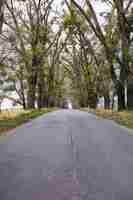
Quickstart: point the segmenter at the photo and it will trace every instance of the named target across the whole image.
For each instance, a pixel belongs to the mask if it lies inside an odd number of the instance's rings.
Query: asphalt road
[[[0,200],[133,200],[133,137],[129,131],[110,121],[97,118],[93,115],[84,112],[71,110],[60,110],[41,117],[16,129],[15,134],[6,138],[0,140]]]

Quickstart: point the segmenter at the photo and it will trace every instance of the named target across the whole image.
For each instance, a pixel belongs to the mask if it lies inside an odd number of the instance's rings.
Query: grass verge
[[[125,126],[125,127],[133,129],[133,111],[128,111],[116,112],[112,112],[112,110],[106,110],[102,109],[90,110],[86,108],[85,110],[84,108],[84,111],[88,111],[94,113],[98,116],[103,118],[112,120],[116,122],[121,125]]]
[[[10,111],[2,112],[0,114],[0,135],[5,135],[6,132],[17,127],[18,126],[25,123],[29,121],[46,113],[51,112],[55,109],[47,108],[46,109],[38,110],[25,111],[17,112],[8,112]]]

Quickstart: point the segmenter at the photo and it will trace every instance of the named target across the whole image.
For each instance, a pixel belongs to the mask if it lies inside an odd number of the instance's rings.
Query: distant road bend
[[[111,121],[100,119],[93,115],[86,112],[71,110],[60,110],[41,117],[16,129],[15,134],[5,139],[0,141],[0,200],[133,200],[133,138],[127,129],[123,128]]]

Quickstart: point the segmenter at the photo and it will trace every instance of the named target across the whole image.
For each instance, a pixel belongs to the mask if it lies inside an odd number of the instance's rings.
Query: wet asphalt
[[[98,118],[94,115],[85,112],[73,110],[60,110],[40,117],[14,130],[10,136],[0,140],[0,200],[133,200],[133,132],[114,123],[114,122]]]

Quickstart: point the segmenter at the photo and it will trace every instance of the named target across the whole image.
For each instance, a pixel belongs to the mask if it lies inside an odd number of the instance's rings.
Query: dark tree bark
[[[123,84],[119,81],[117,85],[117,89],[118,101],[118,110],[120,111],[125,109],[126,108],[125,103],[125,88]]]
[[[120,0],[114,0],[114,1],[117,11],[118,26],[120,35],[121,46],[120,44],[121,49],[121,53],[122,55],[120,69],[121,69],[120,74],[120,81],[118,83],[118,88],[117,92],[118,98],[118,108],[119,110],[123,110],[126,109],[125,94],[125,83],[128,79],[129,71],[129,52],[130,44],[129,46],[130,37],[130,33],[128,25],[128,22],[125,14],[124,5],[124,1]]]
[[[25,100],[23,103],[23,109],[26,110],[27,108]]]
[[[46,107],[48,107],[48,100],[47,96],[49,96],[47,94],[46,87],[44,79],[41,81],[39,79],[38,87],[38,91],[37,104],[39,109]]]
[[[29,81],[29,86],[27,96],[27,108],[30,109],[34,109],[35,107],[35,85],[32,84],[32,80],[30,83]]]
[[[4,1],[6,0],[0,0],[0,34],[1,32],[3,23],[4,13]]]
[[[104,108],[106,109],[110,109],[110,98],[109,94],[105,94],[107,95],[104,95]]]
[[[38,93],[37,104],[39,109],[43,108],[43,100],[42,95],[43,97],[42,92],[43,94],[42,84],[38,84]]]
[[[29,77],[28,84],[29,89],[28,87],[27,101],[28,109],[33,109],[35,108],[36,92],[37,81],[38,73],[37,69],[38,63],[38,61],[37,56],[33,56],[32,63],[31,73]]]
[[[0,112],[2,111],[2,107],[1,109],[2,105],[3,99],[0,99]]]

